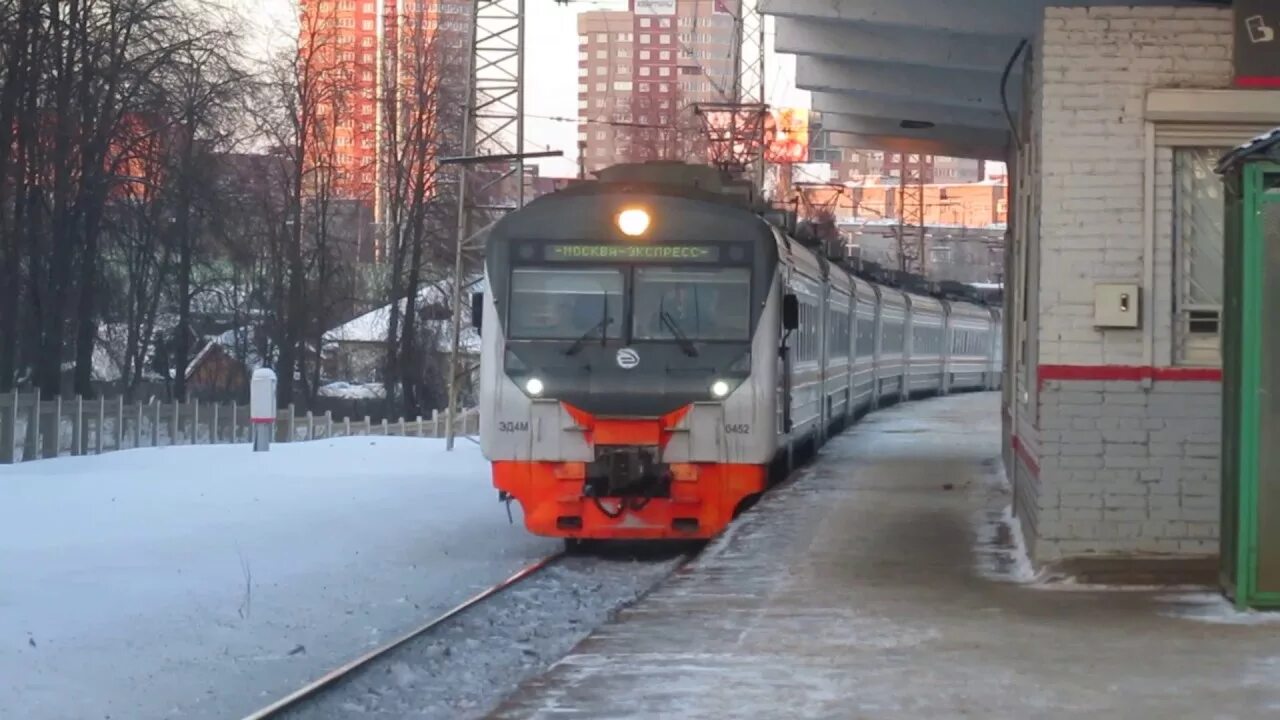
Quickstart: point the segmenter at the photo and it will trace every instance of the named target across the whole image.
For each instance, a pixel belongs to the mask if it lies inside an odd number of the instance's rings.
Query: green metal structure
[[[1226,593],[1238,608],[1280,608],[1280,128],[1227,154],[1217,166],[1226,186],[1225,269],[1222,348],[1223,352],[1221,582]]]

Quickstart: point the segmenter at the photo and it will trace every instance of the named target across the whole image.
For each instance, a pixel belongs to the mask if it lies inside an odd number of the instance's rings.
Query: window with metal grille
[[[1175,323],[1175,362],[1188,365],[1216,366],[1221,364],[1220,340],[1223,282],[1224,193],[1221,178],[1213,171],[1217,161],[1228,150],[1224,148],[1177,148],[1174,153]]]

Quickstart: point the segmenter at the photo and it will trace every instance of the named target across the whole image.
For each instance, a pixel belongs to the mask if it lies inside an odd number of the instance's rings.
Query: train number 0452
[[[725,424],[725,432],[728,434],[750,434],[751,428],[749,424]]]

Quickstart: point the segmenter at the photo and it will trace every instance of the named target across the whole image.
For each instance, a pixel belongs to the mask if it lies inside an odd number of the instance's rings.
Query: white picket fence
[[[0,464],[72,455],[98,454],[125,449],[178,445],[252,442],[248,405],[233,403],[168,402],[125,403],[122,397],[111,399],[56,398],[43,401],[38,392],[0,395]],[[430,417],[374,422],[369,417],[336,419],[330,414],[298,414],[291,405],[277,415],[275,440],[280,443],[364,435],[389,435],[423,437],[444,437],[448,428],[446,415],[435,410]],[[456,435],[473,435],[479,433],[479,415],[477,409],[467,409],[458,414]]]

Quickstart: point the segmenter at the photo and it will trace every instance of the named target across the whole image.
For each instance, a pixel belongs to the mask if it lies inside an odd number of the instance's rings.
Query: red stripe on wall
[[[1039,365],[1038,370],[1038,380],[1040,384],[1048,380],[1069,381],[1139,381],[1147,379],[1165,381],[1190,381],[1221,382],[1223,372],[1218,368],[1128,366],[1116,365]]]
[[[1011,436],[1011,443],[1014,451],[1035,477],[1039,477],[1040,473],[1040,469],[1037,458],[1035,458],[1021,441],[1017,435]]]
[[[1235,83],[1238,87],[1259,88],[1280,88],[1280,77],[1270,76],[1242,76],[1236,78]]]

